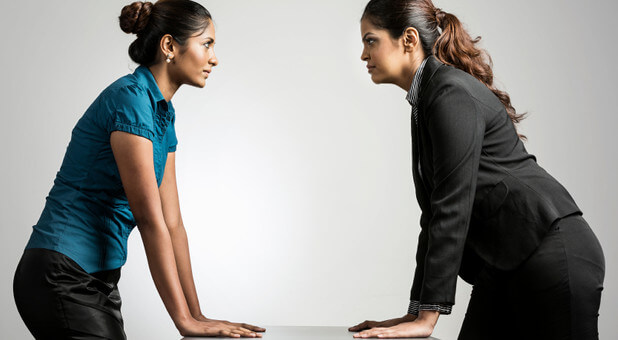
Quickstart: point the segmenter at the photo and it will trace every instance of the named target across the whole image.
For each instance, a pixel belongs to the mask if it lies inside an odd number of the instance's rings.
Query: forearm
[[[184,296],[192,317],[196,318],[201,316],[201,311],[198,300],[192,272],[187,236],[182,219],[180,211],[180,206],[176,181],[175,160],[175,152],[170,152],[168,156],[163,179],[159,188],[162,209],[166,225],[170,234],[177,271]]]
[[[194,317],[198,317],[202,314],[198,299],[192,271],[187,235],[184,227],[182,224],[175,228],[170,228],[170,234],[179,277],[183,292],[191,314]]]
[[[188,307],[179,278],[174,251],[170,235],[165,225],[160,223],[139,226],[140,233],[143,241],[148,263],[154,283],[165,306],[174,323],[179,327],[185,323],[189,322],[193,319]]]

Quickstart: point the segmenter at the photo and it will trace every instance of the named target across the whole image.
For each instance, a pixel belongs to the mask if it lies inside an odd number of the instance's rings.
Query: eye
[[[208,49],[210,48],[213,43],[212,41],[209,41],[205,43],[204,42],[203,46]]]
[[[372,38],[365,38],[365,42],[369,45],[373,45],[376,41],[376,39]]]

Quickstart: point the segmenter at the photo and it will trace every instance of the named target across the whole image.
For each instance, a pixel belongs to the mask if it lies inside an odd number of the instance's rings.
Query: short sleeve
[[[136,85],[132,85],[119,88],[108,94],[112,103],[112,112],[107,125],[107,130],[110,134],[114,131],[121,131],[144,137],[152,141],[155,137],[153,116],[154,110],[153,106],[147,92],[143,89]]]
[[[178,141],[176,136],[175,127],[175,120],[172,120],[172,121],[169,125],[166,132],[166,137],[168,152],[175,152],[177,148]]]

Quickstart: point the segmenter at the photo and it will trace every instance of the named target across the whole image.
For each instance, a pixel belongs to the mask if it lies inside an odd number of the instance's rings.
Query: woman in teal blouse
[[[170,99],[182,84],[203,87],[212,69],[218,62],[214,53],[215,33],[210,14],[204,7],[190,0],[167,0],[155,3],[137,2],[124,7],[119,18],[122,31],[138,35],[128,50],[131,58],[140,65],[133,74],[122,77],[104,90],[87,110],[74,129],[62,165],[16,271],[14,282],[14,296],[20,315],[36,339],[126,338],[120,308],[121,302],[117,287],[121,267],[126,261],[128,236],[136,224],[139,228],[153,279],[168,312],[182,335],[244,337],[259,337],[264,329],[255,326],[210,319],[204,316],[200,308],[192,275],[187,239],[180,212],[175,174],[175,153],[177,142],[174,125],[175,112]]]

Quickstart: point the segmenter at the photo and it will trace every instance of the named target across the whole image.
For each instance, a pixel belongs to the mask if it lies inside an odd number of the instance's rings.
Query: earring
[[[173,58],[173,54],[172,53],[168,53],[167,55],[166,62],[169,63],[170,63],[172,58]]]

